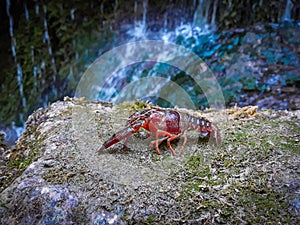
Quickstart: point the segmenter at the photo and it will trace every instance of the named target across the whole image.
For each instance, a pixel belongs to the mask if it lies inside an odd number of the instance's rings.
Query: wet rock
[[[300,45],[300,39],[299,41],[300,32],[300,26],[281,26],[278,31],[283,41],[286,43],[297,46],[298,45]]]
[[[226,51],[227,54],[223,53],[219,60],[225,65],[219,73],[219,82],[223,89],[224,97],[229,96],[225,99],[232,106],[236,103],[241,106],[245,106],[251,104],[259,106],[259,109],[264,109],[271,108],[276,110],[293,109],[299,109],[297,102],[299,90],[299,69],[300,61],[298,49],[299,47],[299,26],[295,25],[287,26],[272,24],[261,24],[244,29],[244,33],[233,32],[232,38],[237,36],[241,36],[241,43],[232,51]],[[294,90],[292,93],[285,90]],[[222,43],[223,47],[227,43]]]

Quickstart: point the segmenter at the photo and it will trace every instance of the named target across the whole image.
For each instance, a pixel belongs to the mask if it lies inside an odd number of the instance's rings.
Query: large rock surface
[[[299,191],[300,187],[299,118],[299,111],[291,112],[283,112],[266,111],[258,113],[254,107],[216,112],[211,112],[205,115],[217,122],[222,131],[223,145],[219,148],[203,143],[195,132],[189,132],[187,145],[183,157],[172,157],[165,144],[161,144],[162,156],[158,156],[150,146],[145,130],[131,138],[128,145],[129,149],[124,153],[122,144],[118,144],[96,155],[97,148],[114,133],[125,126],[125,119],[140,105],[128,105],[114,106],[108,103],[70,99],[50,105],[46,110],[39,109],[28,118],[26,130],[14,149],[2,150],[0,179],[1,185],[0,204],[0,224],[184,224],[221,224],[227,222],[231,224],[257,224],[268,223],[295,224],[299,223],[300,205]],[[172,143],[177,153],[182,142]]]

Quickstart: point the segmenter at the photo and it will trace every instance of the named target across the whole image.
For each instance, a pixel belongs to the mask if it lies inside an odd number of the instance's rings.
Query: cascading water
[[[55,85],[57,74],[57,70],[55,62],[55,59],[52,52],[52,48],[51,41],[49,35],[48,28],[47,17],[47,7],[44,3],[43,7],[44,15],[44,28],[45,32],[44,33],[44,37],[43,41],[48,44],[48,52],[51,58],[52,69],[53,73],[52,78],[53,86],[52,84],[51,90],[55,97],[56,95],[57,97],[57,91]]]
[[[286,3],[284,14],[282,18],[282,22],[290,22],[292,21],[291,16],[291,11],[293,7],[293,2],[291,0],[287,0]]]
[[[19,88],[19,93],[21,97],[21,103],[24,109],[26,106],[26,99],[24,94],[23,79],[23,73],[22,68],[18,60],[16,52],[16,40],[14,36],[13,23],[13,18],[10,12],[10,0],[6,0],[6,8],[7,14],[9,18],[9,32],[11,40],[11,49],[13,58],[16,65],[17,75],[17,81]],[[21,112],[19,116],[20,116],[20,120],[24,122],[24,116],[22,112]]]
[[[148,1],[145,0],[141,2],[135,1],[134,4],[134,14],[137,15],[142,11],[140,19],[135,15],[133,25],[125,25],[130,28],[127,30],[128,42],[132,42],[149,39],[175,43],[178,37],[182,37],[187,41],[192,39],[197,40],[203,35],[208,35],[213,32],[216,28],[215,20],[217,8],[217,1],[204,0],[194,1],[196,9],[193,17],[193,21],[188,23],[181,23],[177,24],[174,30],[167,29],[169,12],[167,9],[164,16],[163,26],[158,30],[152,30],[150,25],[147,26],[147,21]],[[154,84],[149,95],[158,96],[160,91],[168,82],[171,78],[180,72],[177,68],[174,69],[167,65],[162,65],[159,63],[140,62],[142,63],[127,66],[127,67],[115,72],[105,83],[103,87],[99,87],[100,92],[98,98],[99,99],[119,103],[118,96],[122,89],[131,82],[139,80],[141,76],[152,77],[158,77],[162,76],[166,78],[165,81],[158,84]],[[134,87],[133,91],[136,95],[143,92],[143,87]],[[132,53],[129,45],[124,58],[129,57]],[[194,48],[192,47],[200,44],[196,42],[188,48]],[[149,99],[156,104],[158,99]],[[123,96],[122,100],[127,98]],[[208,14],[213,11],[212,15]]]
[[[128,35],[132,37],[132,41],[140,40],[144,38],[145,38],[147,27],[147,22],[146,24],[147,18],[147,8],[148,2],[149,1],[145,0],[142,3],[142,10],[143,14],[142,16],[142,20],[137,19],[137,18],[135,15],[133,26],[133,28],[129,29],[127,32]],[[136,15],[138,12],[140,6],[139,5],[137,1],[135,1],[134,4],[134,14]]]
[[[10,0],[6,0],[6,12],[9,19],[9,34],[11,41],[11,50],[13,59],[16,67],[16,71],[17,77],[16,76],[18,86],[19,88],[19,96],[20,94],[22,108],[25,109],[27,105],[26,98],[24,94],[23,73],[22,67],[18,59],[16,51],[16,45],[17,45],[15,36],[14,35],[14,25],[13,18],[10,12],[11,3]],[[24,129],[24,126],[20,127],[16,126],[14,121],[12,121],[11,126],[6,126],[4,127],[0,124],[1,131],[0,132],[4,133],[6,141],[11,145],[14,144],[15,139],[19,136],[20,136]],[[19,113],[19,119],[23,125],[24,123],[24,112],[22,111],[20,112]],[[28,22],[29,19],[29,14],[27,9],[26,2],[24,6],[25,10],[25,17]]]

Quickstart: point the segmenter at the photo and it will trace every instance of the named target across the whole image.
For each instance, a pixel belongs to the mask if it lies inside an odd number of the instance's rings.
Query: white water
[[[199,39],[200,36],[212,33],[216,28],[215,20],[218,1],[202,0],[194,1],[195,10],[192,23],[179,23],[174,30],[168,30],[168,17],[170,12],[166,10],[164,17],[163,25],[161,29],[157,31],[152,31],[150,27],[147,27],[147,19],[148,1],[144,0],[141,2],[135,1],[134,6],[134,21],[132,25],[128,25],[129,27],[126,32],[129,38],[128,42],[132,42],[151,39],[160,40],[167,42],[175,42],[177,37],[181,36],[185,38],[185,40],[192,38]],[[147,67],[147,62],[144,65],[130,66],[119,71],[117,71],[108,79],[103,87],[99,88],[101,92],[98,98],[102,100],[116,102],[119,94],[126,84],[124,84],[129,78],[131,82],[139,80],[142,73]],[[148,71],[147,77],[160,77],[162,72],[158,64],[153,64],[148,66],[149,73]],[[148,95],[159,96],[160,91],[166,84],[171,77],[169,76],[166,81],[161,83],[158,85],[154,85],[150,94]],[[131,53],[131,49],[128,48],[123,58],[130,57]],[[143,87],[135,87],[135,92],[143,92]],[[139,12],[143,12],[141,18],[138,18]],[[190,46],[192,48],[200,43],[195,43]],[[212,15],[208,14],[212,11]],[[180,22],[180,18],[176,20]],[[127,73],[131,70],[130,74]]]
[[[13,58],[16,66],[17,74],[17,81],[19,88],[19,95],[20,93],[22,107],[25,108],[26,106],[26,98],[24,94],[23,77],[23,71],[21,65],[18,61],[17,55],[16,52],[16,40],[14,36],[13,23],[13,18],[10,12],[10,7],[11,5],[10,0],[6,0],[6,11],[9,18],[9,32],[11,40],[11,49]],[[23,112],[20,112],[20,119],[22,123],[24,122],[24,118]],[[28,13],[28,17],[29,19],[29,15]]]
[[[44,31],[45,29],[43,41],[45,43],[47,43],[48,47],[48,52],[51,58],[52,70],[52,85],[53,83],[51,90],[55,97],[56,95],[57,97],[57,90],[55,86],[56,79],[57,75],[57,70],[54,56],[53,55],[51,41],[48,31],[47,14],[47,7],[44,3],[43,5],[43,9],[44,23]],[[47,105],[48,103],[48,99],[44,99],[44,102],[45,100]]]
[[[286,3],[285,11],[283,16],[282,18],[282,22],[290,22],[292,21],[291,16],[291,11],[293,7],[293,2],[291,0],[287,0]]]

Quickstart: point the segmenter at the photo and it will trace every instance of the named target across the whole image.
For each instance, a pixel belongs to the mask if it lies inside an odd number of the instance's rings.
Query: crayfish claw
[[[125,139],[124,147],[126,150],[127,146],[128,138],[133,135],[133,134],[137,132],[141,125],[140,124],[136,124],[134,128],[130,127],[127,127],[121,130],[115,134],[108,140],[106,141],[98,151],[99,152],[100,152],[105,149],[106,149],[115,144],[119,142],[124,139]]]
[[[105,147],[103,144],[100,149],[97,150],[97,153],[100,154],[102,150],[103,151],[105,148]]]

